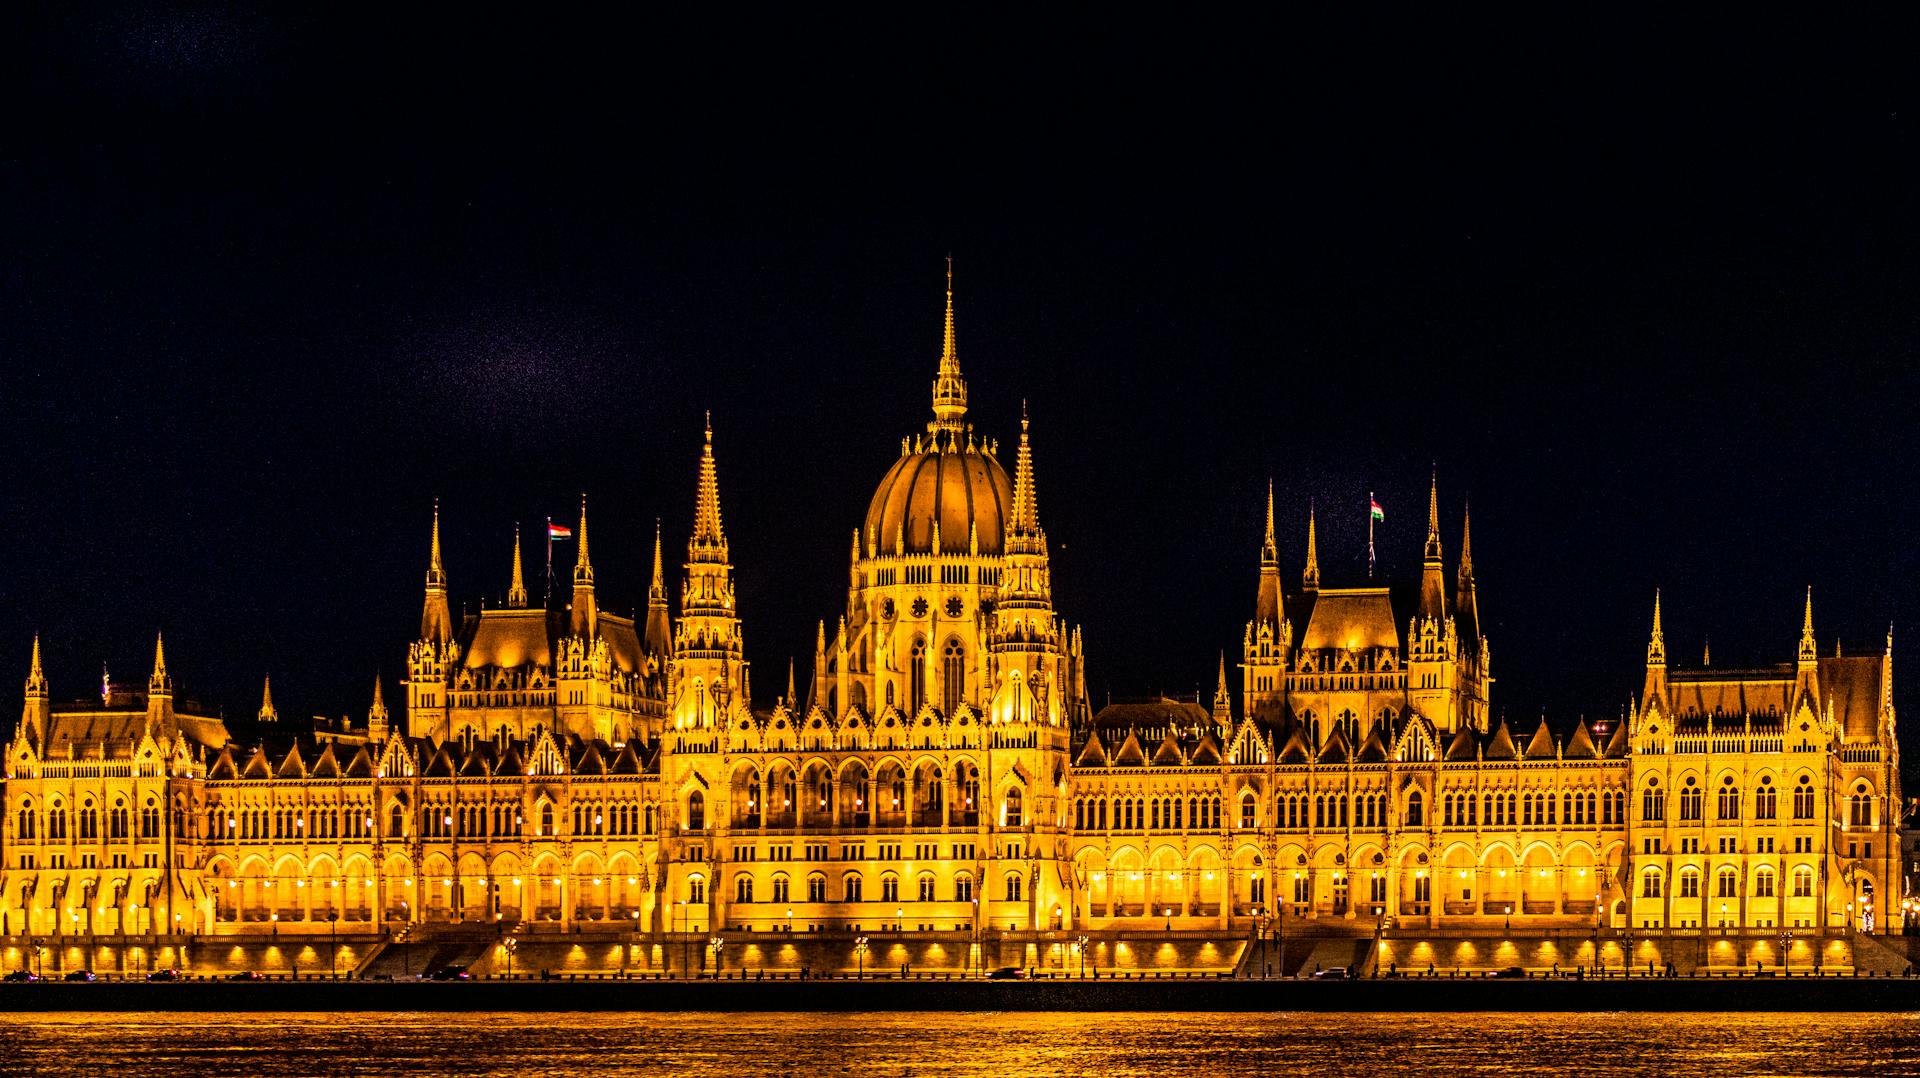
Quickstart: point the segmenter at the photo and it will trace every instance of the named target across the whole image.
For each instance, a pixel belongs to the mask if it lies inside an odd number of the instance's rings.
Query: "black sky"
[[[1449,563],[1468,495],[1498,709],[1517,722],[1615,713],[1639,686],[1652,589],[1664,588],[1669,647],[1690,663],[1710,635],[1716,666],[1789,660],[1809,583],[1823,648],[1869,649],[1920,605],[1912,565],[1919,214],[1912,119],[1896,96],[1804,94],[1791,65],[1707,73],[1691,57],[1480,40],[1463,47],[1353,29],[1333,40],[1277,26],[1001,27],[930,37],[914,25],[715,26],[481,23],[470,12],[413,24],[231,9],[118,14],[26,12],[6,64],[14,111],[0,164],[0,450],[0,676],[43,634],[57,697],[146,672],[158,628],[183,691],[250,715],[268,670],[284,713],[363,714],[376,671],[393,691],[418,614],[429,505],[439,497],[455,604],[501,600],[512,533],[589,496],[602,603],[642,603],[653,519],[663,518],[672,560],[688,533],[702,412],[710,407],[757,696],[769,699],[843,606],[847,539],[903,436],[923,426],[938,347],[942,256],[956,256],[960,348],[978,427],[1010,443],[1028,400],[1060,610],[1084,625],[1095,696],[1204,689],[1251,612],[1264,483],[1277,483],[1287,587],[1297,586],[1308,500],[1317,503],[1328,583],[1363,579],[1366,492],[1388,509],[1380,547],[1388,575],[1417,573],[1428,467],[1438,467]]]

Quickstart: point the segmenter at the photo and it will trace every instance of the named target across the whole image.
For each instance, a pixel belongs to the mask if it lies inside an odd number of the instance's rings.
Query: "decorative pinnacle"
[[[1458,573],[1462,581],[1471,581],[1473,577],[1470,530],[1470,503],[1463,507],[1463,523],[1462,542],[1459,563]]]
[[[1803,617],[1802,635],[1800,640],[1798,658],[1804,662],[1813,661],[1816,657],[1816,645],[1814,639],[1811,603],[1811,586],[1806,589],[1806,596]]]
[[[1664,665],[1666,660],[1662,624],[1660,592],[1656,589],[1652,628],[1648,649],[1648,665]]]
[[[524,608],[529,600],[523,579],[522,558],[519,523],[515,522],[512,567],[510,585],[507,595],[507,603],[510,608]]]
[[[656,537],[653,551],[652,578],[649,590],[649,605],[666,606],[667,596],[664,580],[662,549],[661,522],[656,517]]]
[[[1317,561],[1317,531],[1313,504],[1310,500],[1309,515],[1309,527],[1307,541],[1305,566],[1303,574],[1303,585],[1308,588],[1317,589],[1320,581],[1320,573]]]
[[[1435,467],[1430,483],[1430,491],[1428,532],[1425,549],[1425,559],[1429,561],[1438,561],[1442,558],[1437,501],[1437,467]]]
[[[438,499],[436,498],[433,505],[430,552],[430,564],[427,576],[427,585],[432,586],[445,586],[445,577],[442,561],[438,508]]]
[[[271,693],[270,676],[263,676],[263,691],[262,702],[256,717],[261,721],[277,721],[277,712],[273,704]]]
[[[43,669],[39,637],[36,633],[33,639],[32,653],[29,673],[26,683],[26,691],[28,695],[47,696],[47,684]]]
[[[581,504],[579,530],[579,541],[576,568],[585,568],[590,579],[592,570],[590,564],[586,496],[584,491],[581,497]]]
[[[957,433],[964,427],[964,418],[967,407],[967,389],[957,358],[952,280],[952,258],[947,256],[947,282],[942,352],[933,389],[934,426],[930,428]]]
[[[724,542],[717,479],[717,470],[712,445],[712,430],[709,416],[699,469],[695,522],[693,540],[698,543],[716,545]]]

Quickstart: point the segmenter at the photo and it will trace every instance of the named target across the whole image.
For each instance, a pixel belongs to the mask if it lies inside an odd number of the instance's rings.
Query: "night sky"
[[[1497,711],[1520,725],[1616,714],[1639,688],[1653,589],[1663,588],[1670,653],[1691,666],[1709,636],[1716,667],[1790,661],[1809,583],[1822,651],[1875,649],[1920,607],[1912,565],[1919,213],[1913,121],[1891,100],[1761,100],[1737,81],[1689,88],[1610,59],[1423,52],[1409,40],[1338,56],[1221,27],[1083,38],[1065,24],[863,47],[870,25],[759,26],[757,40],[681,25],[371,25],[226,10],[168,14],[27,14],[5,57],[12,113],[0,158],[0,676],[24,676],[31,634],[42,633],[56,699],[145,675],[159,629],[181,692],[248,717],[269,671],[283,716],[364,714],[376,674],[393,698],[417,628],[431,503],[438,497],[455,606],[502,601],[516,520],[536,572],[543,517],[569,518],[586,491],[602,605],[644,605],[653,521],[663,519],[670,566],[685,552],[704,409],[712,420],[757,704],[782,691],[788,655],[807,668],[817,621],[844,610],[848,538],[904,436],[924,427],[939,344],[943,257],[955,256],[959,346],[977,428],[1011,446],[1027,400],[1059,611],[1084,626],[1094,698],[1211,689],[1218,651],[1236,652],[1253,603],[1264,488],[1276,483],[1285,587],[1298,588],[1308,501],[1317,503],[1326,584],[1364,582],[1367,492],[1383,503],[1382,576],[1417,576],[1429,469],[1437,467],[1449,572],[1467,497]]]

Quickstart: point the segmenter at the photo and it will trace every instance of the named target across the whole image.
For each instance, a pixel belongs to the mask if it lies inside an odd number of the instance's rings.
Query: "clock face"
[[[927,614],[929,607],[925,598],[916,598],[913,602],[911,610],[913,617],[917,619],[924,618]]]
[[[945,606],[945,612],[948,618],[958,619],[964,611],[964,602],[959,596],[952,596],[947,599]]]
[[[890,620],[894,618],[896,611],[893,599],[889,598],[884,598],[881,604],[880,611],[881,620]]]

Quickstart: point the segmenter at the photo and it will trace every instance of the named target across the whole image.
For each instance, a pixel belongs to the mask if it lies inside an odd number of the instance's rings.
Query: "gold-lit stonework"
[[[1311,522],[1298,589],[1284,586],[1270,490],[1236,695],[1223,656],[1211,708],[1176,699],[1090,708],[1080,631],[1055,612],[1030,425],[1023,415],[1009,475],[995,441],[974,431],[957,352],[950,280],[931,422],[904,440],[850,539],[846,609],[819,623],[806,698],[792,676],[772,707],[754,708],[710,425],[698,457],[694,520],[673,617],[657,531],[645,616],[617,617],[599,605],[583,499],[570,602],[529,606],[516,531],[507,606],[454,619],[434,511],[419,638],[407,648],[403,723],[394,725],[377,684],[367,721],[235,743],[220,720],[176,702],[161,644],[145,692],[104,687],[100,704],[54,709],[35,640],[21,725],[8,748],[0,925],[9,936],[216,936],[396,932],[415,924],[622,933],[655,940],[707,933],[883,932],[1065,939],[1048,933],[1167,929],[1241,936],[1294,925],[1335,932],[1687,933],[1825,936],[1896,922],[1901,875],[1891,653],[1817,655],[1809,595],[1793,662],[1755,671],[1670,667],[1656,599],[1644,683],[1633,709],[1618,722],[1514,731],[1492,717],[1490,648],[1479,616],[1468,526],[1449,573],[1434,485],[1417,587],[1323,584]],[[260,721],[278,717],[264,690]]]

